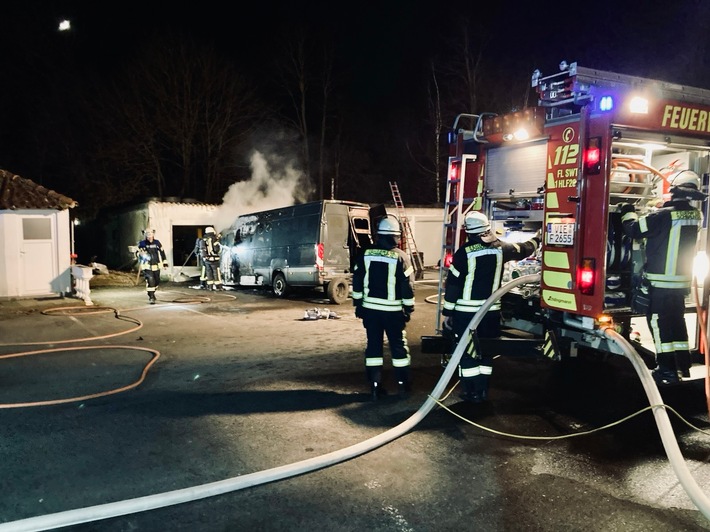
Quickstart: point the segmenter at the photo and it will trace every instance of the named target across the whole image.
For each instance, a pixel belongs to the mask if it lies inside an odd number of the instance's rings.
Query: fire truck
[[[509,114],[460,114],[449,133],[449,153],[439,289],[443,295],[446,272],[454,251],[466,240],[462,227],[465,214],[471,209],[485,212],[502,240],[528,239],[542,228],[543,242],[536,256],[506,265],[503,281],[538,272],[541,282],[519,285],[502,297],[503,338],[492,349],[501,354],[540,354],[555,360],[578,356],[581,350],[604,354],[623,354],[619,347],[599,332],[610,324],[636,347],[650,368],[655,367],[653,344],[643,316],[631,309],[631,297],[644,263],[644,242],[630,240],[623,233],[617,203],[633,203],[640,214],[661,206],[679,171],[697,172],[707,192],[710,163],[710,90],[587,68],[562,62],[557,73],[546,76],[536,70],[531,77],[538,104]],[[699,273],[686,302],[686,317],[695,361],[699,362],[705,346],[707,271]],[[696,247],[699,266],[707,263],[707,202],[695,202],[705,217]],[[436,327],[439,334],[443,320],[438,311]],[[444,305],[440,294],[437,305]]]

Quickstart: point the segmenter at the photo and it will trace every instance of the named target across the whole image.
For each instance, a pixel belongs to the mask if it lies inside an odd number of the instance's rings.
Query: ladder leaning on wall
[[[415,279],[421,279],[423,272],[423,268],[422,259],[417,249],[412,230],[407,217],[397,183],[395,182],[389,182],[392,195],[402,229],[402,238],[403,250],[410,256],[415,272]]]

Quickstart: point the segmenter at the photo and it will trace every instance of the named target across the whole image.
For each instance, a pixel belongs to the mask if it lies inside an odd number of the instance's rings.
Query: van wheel
[[[329,283],[326,290],[328,298],[332,303],[340,305],[345,303],[347,301],[349,294],[349,285],[347,280],[343,278],[336,278]]]
[[[281,273],[277,273],[274,277],[272,287],[273,292],[276,297],[283,298],[287,296],[289,292],[289,287],[286,281],[285,276]]]

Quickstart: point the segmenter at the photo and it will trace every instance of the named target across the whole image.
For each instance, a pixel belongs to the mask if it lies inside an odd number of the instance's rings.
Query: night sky
[[[73,21],[72,36],[83,59],[98,69],[109,67],[140,47],[144,40],[159,30],[178,29],[194,35],[195,39],[214,42],[219,50],[255,74],[267,74],[271,56],[283,45],[284,35],[295,27],[303,27],[310,40],[329,39],[336,43],[341,65],[355,94],[366,103],[400,98],[429,55],[434,53],[461,20],[467,20],[471,29],[491,43],[485,53],[496,56],[504,69],[507,64],[512,77],[528,78],[531,66],[550,73],[562,59],[589,67],[710,87],[707,41],[710,37],[710,2],[700,0],[662,1],[612,1],[553,3],[549,9],[533,1],[522,7],[511,2],[441,2],[410,0],[347,3],[310,1],[268,1],[233,4],[209,1],[184,3],[161,1],[83,1],[19,2],[10,0],[3,8],[10,20],[26,24],[28,37],[43,33],[48,37],[56,31],[57,22],[65,16]]]
[[[0,35],[3,51],[0,62],[4,77],[4,101],[0,102],[0,166],[39,182],[66,187],[59,192],[71,192],[72,176],[93,171],[90,157],[77,170],[73,156],[57,161],[59,150],[50,139],[31,139],[35,133],[53,129],[39,113],[29,114],[39,101],[45,101],[55,80],[41,72],[46,68],[63,69],[64,61],[81,70],[83,88],[89,90],[86,81],[108,79],[143,54],[150,39],[171,33],[212,47],[258,85],[260,96],[269,101],[284,97],[276,82],[284,47],[296,32],[303,32],[314,51],[327,45],[334,51],[339,113],[352,118],[343,122],[356,163],[367,155],[366,168],[355,168],[353,163],[342,166],[357,181],[412,178],[412,191],[425,187],[415,176],[420,161],[405,169],[414,142],[406,136],[425,123],[426,90],[431,77],[428,66],[433,59],[444,71],[452,50],[460,44],[460,27],[464,25],[487,63],[486,76],[479,80],[484,96],[481,101],[514,107],[537,67],[546,75],[554,73],[560,61],[576,61],[582,66],[710,88],[708,45],[710,33],[710,2],[703,0],[659,1],[613,1],[554,3],[529,2],[522,7],[515,2],[384,0],[377,2],[264,1],[232,4],[209,1],[184,3],[161,1],[60,1],[34,2],[7,0],[0,7],[4,30]],[[492,108],[469,109],[452,105],[443,122],[448,126],[458,112],[488,112]],[[72,30],[66,34],[56,31],[62,17],[72,20]],[[370,198],[347,198],[377,202],[390,193],[385,186]],[[432,201],[432,194],[421,194],[421,202]],[[449,73],[449,93],[456,77]],[[55,153],[36,153],[51,146]],[[72,122],[70,110],[61,122]],[[82,149],[62,147],[68,154]]]

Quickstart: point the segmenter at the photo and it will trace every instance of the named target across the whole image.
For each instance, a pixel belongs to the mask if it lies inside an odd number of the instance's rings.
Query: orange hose
[[[5,409],[27,407],[54,405],[81,401],[120,393],[137,387],[144,381],[147,374],[152,365],[159,359],[160,353],[156,350],[148,348],[129,346],[80,346],[41,350],[0,355],[0,359],[12,358],[17,357],[64,351],[72,351],[96,349],[127,349],[139,351],[146,351],[154,354],[149,361],[144,367],[138,380],[125,386],[101,392],[79,396],[70,397],[62,399],[17,403],[0,403],[0,409]]]
[[[616,158],[612,160],[612,170],[617,165],[623,164],[622,168],[627,169],[644,169],[649,171],[662,180],[668,185],[667,177],[659,171],[653,167],[645,164],[634,159]],[[633,188],[633,184],[625,189],[624,193],[628,193]]]
[[[128,385],[98,393],[60,399],[18,403],[0,403],[0,409],[53,405],[81,401],[111,395],[132,389],[140,385],[144,380],[151,366],[161,357],[158,351],[148,348],[128,346],[109,346],[90,346],[57,348],[13,353],[0,355],[0,360],[25,356],[64,351],[73,351],[95,349],[129,349],[150,352],[154,354],[144,367],[138,380]],[[67,315],[78,314],[96,314],[108,312],[113,312],[116,318],[133,322],[136,326],[120,332],[99,336],[66,340],[44,341],[20,343],[10,343],[0,344],[2,346],[73,343],[108,338],[133,332],[143,327],[143,323],[134,318],[122,316],[118,310],[111,307],[87,307],[60,307],[43,311],[42,314],[47,315],[55,313],[63,313]]]
[[[705,385],[706,407],[707,405],[708,414],[710,414],[710,354],[708,350],[706,334],[707,320],[707,309],[702,308],[698,290],[697,280],[693,278],[693,285],[696,304],[696,312],[698,324],[701,332],[699,335],[699,350],[704,354],[705,372],[704,381]]]

